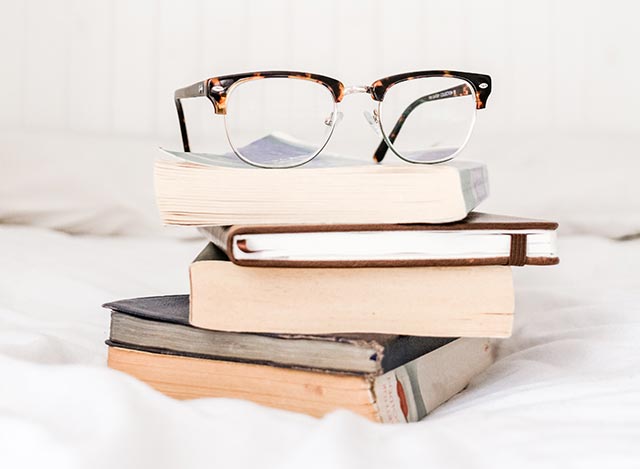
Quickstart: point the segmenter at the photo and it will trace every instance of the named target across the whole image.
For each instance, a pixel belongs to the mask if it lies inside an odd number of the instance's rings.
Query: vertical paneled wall
[[[172,139],[177,138],[172,93],[175,88],[212,75],[255,69],[288,68],[315,71],[335,76],[350,84],[364,84],[387,74],[414,69],[450,68],[491,73],[496,89],[490,103],[492,112],[484,115],[482,129],[510,132],[635,132],[640,130],[640,94],[635,90],[640,64],[636,48],[640,38],[637,22],[639,10],[636,2],[583,0],[512,2],[507,0],[353,1],[242,0],[225,2],[206,0],[2,0],[0,20],[0,128],[48,130]]]

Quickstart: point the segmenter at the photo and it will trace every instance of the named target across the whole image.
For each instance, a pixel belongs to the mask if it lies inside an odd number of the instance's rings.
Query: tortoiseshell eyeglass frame
[[[374,160],[379,163],[383,160],[389,148],[401,158],[411,163],[426,164],[438,163],[451,159],[455,154],[442,160],[425,162],[417,162],[406,159],[393,148],[393,144],[406,119],[415,108],[424,103],[442,99],[449,99],[461,96],[475,95],[476,109],[484,109],[492,88],[490,75],[456,71],[437,70],[433,71],[420,71],[399,74],[380,79],[368,86],[357,86],[347,87],[337,79],[316,74],[292,71],[267,71],[243,73],[210,78],[175,91],[174,96],[182,139],[184,152],[190,152],[190,145],[181,100],[187,98],[206,97],[212,104],[216,114],[226,115],[227,97],[233,86],[245,81],[269,78],[287,78],[309,80],[326,87],[331,93],[336,104],[341,102],[346,95],[354,93],[368,93],[375,102],[382,103],[387,92],[392,86],[409,80],[432,77],[446,77],[457,78],[465,82],[455,87],[420,97],[410,104],[401,114],[391,132],[387,136],[380,122],[378,114],[374,113],[374,121],[379,125],[383,138],[373,155]],[[302,164],[314,158],[319,151]]]

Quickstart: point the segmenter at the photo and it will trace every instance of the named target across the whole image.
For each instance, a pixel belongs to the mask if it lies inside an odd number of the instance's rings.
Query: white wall
[[[634,133],[640,131],[640,99],[636,77],[640,75],[638,3],[630,1],[557,1],[515,2],[504,0],[379,1],[324,1],[96,0],[0,0],[0,128],[43,129],[109,135],[131,135],[178,143],[178,132],[172,99],[173,89],[210,76],[231,72],[283,68],[298,69],[332,75],[348,84],[366,84],[386,75],[414,69],[455,69],[488,73],[494,78],[494,93],[481,117],[478,132],[541,132]],[[369,109],[370,102],[366,100],[352,102],[356,119],[346,120],[343,138],[366,127],[359,109]]]

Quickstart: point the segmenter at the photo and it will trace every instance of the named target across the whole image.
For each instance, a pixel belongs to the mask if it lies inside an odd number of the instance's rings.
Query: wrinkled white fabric
[[[0,226],[0,458],[3,467],[92,468],[259,467],[465,467],[559,467],[568,468],[639,467],[640,453],[640,241],[620,243],[593,237],[560,238],[560,266],[515,268],[517,303],[514,337],[500,342],[498,361],[464,391],[416,425],[376,425],[343,410],[321,419],[266,408],[238,400],[204,399],[187,402],[171,400],[134,379],[105,367],[109,314],[100,304],[124,297],[188,292],[187,267],[202,246],[202,242],[165,239],[77,237],[37,228]]]

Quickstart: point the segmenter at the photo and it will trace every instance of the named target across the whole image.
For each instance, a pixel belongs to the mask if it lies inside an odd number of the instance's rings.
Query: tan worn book
[[[112,368],[130,374],[169,396],[180,399],[215,397],[246,399],[262,405],[309,414],[318,417],[338,409],[348,409],[369,419],[382,422],[410,422],[420,420],[435,408],[466,387],[470,380],[493,362],[493,351],[488,339],[458,339],[384,374],[356,375],[303,370],[248,363],[224,361],[148,352],[109,346],[108,365]]]
[[[477,212],[472,212],[463,221],[443,224],[310,225],[242,225],[201,227],[200,231],[236,264],[248,266],[331,267],[395,266],[511,265],[553,265],[559,262],[556,246],[556,235],[557,223],[546,221]]]
[[[298,168],[280,169],[264,169],[252,167],[232,155],[211,155],[166,151],[174,157],[159,159],[155,165],[155,190],[158,207],[165,224],[198,226],[244,224],[294,224],[441,223],[461,220],[488,196],[489,186],[486,165],[477,162],[455,161],[437,165],[401,164],[376,164],[368,161],[322,154],[309,163]]]
[[[191,297],[190,306],[190,323],[197,327],[225,331],[303,334],[349,333],[353,332],[448,337],[507,337],[511,334],[514,308],[514,295],[511,270],[509,266],[445,267],[366,267],[354,269],[334,268],[280,268],[241,267],[230,262],[211,242],[190,266]]]

